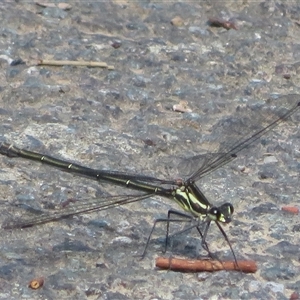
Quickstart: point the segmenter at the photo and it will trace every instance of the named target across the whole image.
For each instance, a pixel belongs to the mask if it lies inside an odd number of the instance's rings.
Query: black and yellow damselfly
[[[265,112],[261,112],[266,108],[254,106],[238,107],[237,112],[241,117],[245,116],[245,112],[250,113],[251,126],[239,126],[235,129],[234,138],[224,143],[213,153],[209,153],[201,157],[200,167],[187,179],[165,180],[153,177],[115,171],[99,170],[86,167],[50,156],[18,148],[10,143],[2,143],[0,147],[0,154],[10,157],[20,157],[40,162],[60,169],[96,180],[124,186],[142,192],[137,195],[125,195],[105,197],[84,203],[74,205],[52,213],[43,213],[29,219],[19,220],[13,220],[3,225],[5,229],[23,228],[57,220],[79,214],[102,210],[139,201],[157,195],[170,199],[178,203],[184,211],[189,213],[190,219],[198,221],[192,227],[197,229],[202,239],[202,246],[210,254],[206,241],[207,233],[212,221],[216,224],[229,245],[235,261],[237,260],[229,240],[220,223],[230,223],[234,209],[231,203],[225,203],[217,207],[212,205],[201,191],[196,184],[198,180],[236,158],[238,153],[247,147],[280,123],[286,120],[300,108],[300,102],[296,101],[297,95],[290,95],[282,101],[277,101],[281,104],[279,109],[273,106],[268,107]],[[184,217],[186,214],[171,210],[168,214],[168,218],[156,220],[148,239],[143,255],[144,255],[152,233],[156,223],[160,221],[166,221],[169,229],[169,222],[175,220],[170,217],[173,213]],[[196,161],[199,157],[194,157],[192,161]],[[204,225],[204,231],[199,227]]]

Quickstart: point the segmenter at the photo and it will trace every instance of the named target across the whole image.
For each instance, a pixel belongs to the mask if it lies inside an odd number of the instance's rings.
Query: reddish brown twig
[[[156,260],[156,267],[163,269],[174,270],[172,271],[191,272],[199,272],[206,271],[211,272],[223,270],[233,270],[240,271],[246,273],[255,273],[257,270],[257,266],[255,262],[250,260],[241,260],[237,261],[238,267],[236,265],[235,261],[222,261],[224,262],[209,260],[189,260],[183,259],[171,258],[157,257]]]
[[[283,206],[281,209],[284,211],[294,214],[299,214],[299,208],[295,206]]]

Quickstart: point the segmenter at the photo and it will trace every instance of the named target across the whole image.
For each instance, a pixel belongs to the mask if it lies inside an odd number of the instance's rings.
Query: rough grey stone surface
[[[67,10],[56,7],[42,7],[30,2],[0,3],[0,104],[0,139],[23,147],[99,169],[118,170],[163,178],[178,178],[175,166],[182,166],[181,159],[218,149],[218,141],[229,141],[241,123],[236,123],[237,108],[245,105],[262,106],[270,99],[272,106],[280,106],[282,95],[299,95],[300,26],[299,21],[300,5],[295,1],[199,1],[187,2],[117,1],[69,2],[71,8]],[[131,205],[85,215],[22,230],[1,230],[0,255],[0,299],[288,299],[293,291],[300,292],[300,254],[299,216],[280,211],[283,205],[299,205],[300,135],[298,112],[291,122],[286,122],[257,142],[226,167],[218,170],[198,183],[214,205],[230,201],[235,207],[234,221],[224,227],[238,258],[254,259],[260,268],[256,274],[243,274],[236,272],[222,272],[210,274],[189,274],[155,270],[154,261],[164,247],[165,228],[161,226],[156,231],[145,258],[141,261],[134,255],[141,253],[155,218],[164,217],[170,208],[178,209],[177,204],[160,197],[153,197]],[[41,164],[17,158],[10,159],[3,156],[0,160],[0,222],[29,214],[28,208],[52,210],[68,199],[83,201],[99,199],[106,193],[117,195],[131,191],[72,175]],[[204,255],[196,232],[174,237],[172,254],[187,257]],[[56,67],[35,65],[39,59],[102,61],[114,66],[114,70],[70,66]],[[220,259],[232,259],[228,244],[213,225],[206,241]],[[210,27],[207,22],[211,16],[233,21],[239,30]],[[35,291],[28,288],[28,282],[35,276],[45,278],[44,287]],[[180,113],[171,108],[185,100],[190,112]],[[181,26],[172,25],[171,21],[177,15],[184,21]],[[249,117],[253,122],[264,121],[258,113]],[[181,228],[181,224],[172,224],[173,233]],[[197,167],[196,160],[190,160],[191,169]],[[266,159],[266,152],[275,159]],[[14,203],[23,203],[17,208]]]

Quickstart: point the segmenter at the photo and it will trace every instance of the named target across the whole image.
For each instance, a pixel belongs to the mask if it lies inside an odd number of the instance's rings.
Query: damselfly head
[[[227,223],[231,222],[231,217],[234,211],[234,209],[231,203],[225,203],[219,207],[214,207],[210,208],[207,214],[207,217],[213,221],[218,221],[223,223]]]

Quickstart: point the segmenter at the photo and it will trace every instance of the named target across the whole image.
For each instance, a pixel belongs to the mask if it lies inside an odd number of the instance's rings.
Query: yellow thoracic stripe
[[[206,204],[201,202],[198,198],[185,187],[181,187],[176,189],[175,189],[173,193],[174,200],[186,211],[191,213],[196,217],[203,219],[205,218],[210,207]]]

